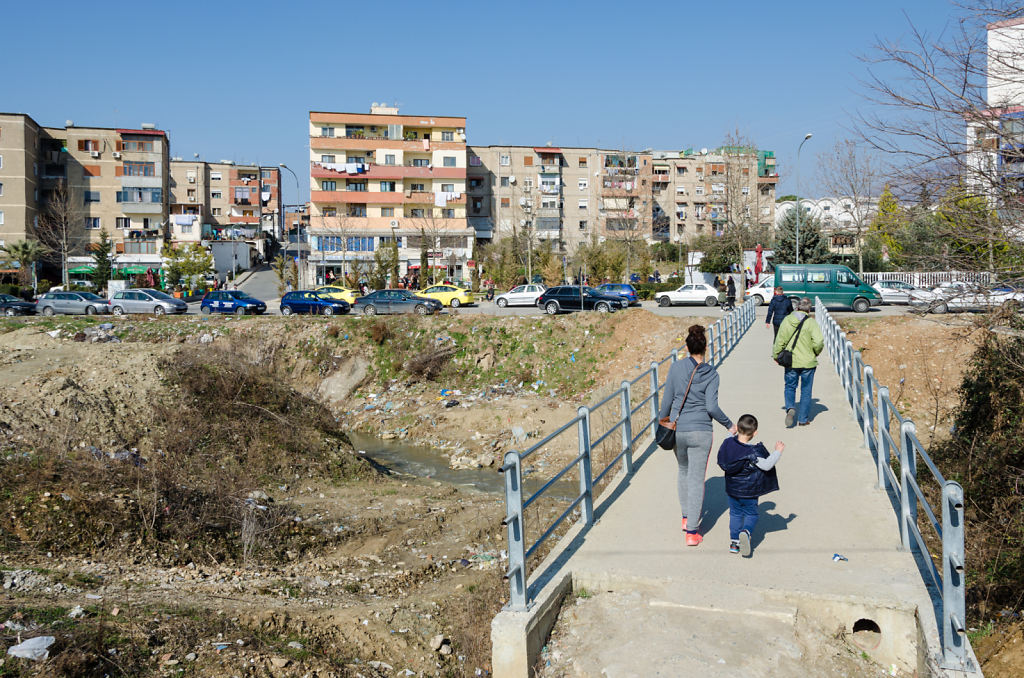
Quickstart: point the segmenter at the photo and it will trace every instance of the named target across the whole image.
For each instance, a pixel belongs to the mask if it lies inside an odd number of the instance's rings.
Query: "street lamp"
[[[800,167],[799,164],[800,154],[802,147],[814,134],[808,132],[798,146],[796,170],[796,186],[797,192],[796,201],[797,213],[795,237],[795,263],[800,264],[799,240],[800,226],[802,208],[801,203],[801,199],[799,195],[800,190],[799,171]]]
[[[295,181],[296,189],[296,205],[300,204],[300,192],[298,179],[296,173],[292,170],[284,163],[279,163],[279,167],[286,170],[291,173]],[[285,258],[287,258],[288,250],[288,244],[286,241],[284,249]],[[300,251],[297,242],[297,252]]]

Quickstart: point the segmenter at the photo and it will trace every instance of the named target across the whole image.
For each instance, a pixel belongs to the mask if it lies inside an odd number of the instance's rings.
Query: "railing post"
[[[715,349],[715,325],[713,324],[707,328],[707,336],[708,354],[707,361],[714,366],[717,353]]]
[[[916,479],[916,452],[911,437],[916,435],[916,426],[911,420],[907,419],[901,425],[900,466],[900,498],[901,512],[900,529],[904,549],[909,551],[911,547],[911,524],[916,524],[917,516],[917,497],[911,485],[910,478]]]
[[[963,488],[956,481],[945,481],[942,490],[942,546],[943,550],[942,569],[942,623],[944,668],[965,670],[974,668],[966,665],[968,660],[965,642],[965,587],[964,510]]]
[[[632,447],[632,441],[633,435],[631,409],[631,384],[627,379],[621,382],[620,406],[622,421],[621,433],[623,457],[623,465],[625,474],[629,475],[633,473]],[[677,355],[677,350],[673,350],[672,354],[674,363]]]
[[[583,498],[581,511],[585,525],[591,526],[594,521],[592,482],[592,451],[590,441],[590,409],[586,406],[580,406],[578,410],[579,420],[577,425],[580,461],[579,466],[579,482],[580,494]]]
[[[878,419],[877,425],[878,431],[878,444],[876,452],[878,481],[878,488],[883,490],[886,488],[887,478],[885,467],[890,464],[891,454],[889,439],[883,432],[883,426],[885,433],[889,431],[891,415],[889,411],[889,392],[888,387],[881,386],[878,391],[877,399]]]
[[[651,402],[651,418],[649,424],[657,421],[660,408],[659,386],[660,382],[659,373],[659,367],[657,362],[653,361],[650,364],[651,377],[650,375],[650,393],[652,397]]]
[[[510,586],[509,610],[524,611],[528,609],[527,578],[525,551],[525,531],[524,527],[521,460],[517,451],[511,449],[503,457],[505,500],[506,498],[506,516],[502,523],[507,527],[509,568],[507,575]]]
[[[864,388],[862,394],[862,407],[864,415],[863,427],[865,448],[866,447],[870,453],[872,449],[872,440],[874,436],[874,416],[871,409],[874,404],[873,381],[873,367],[865,365],[864,370]],[[876,443],[875,448],[878,447]]]
[[[838,362],[840,370],[840,374],[841,384],[845,391],[848,389],[848,365],[846,359],[845,352],[843,348],[845,344],[845,332],[840,331],[838,336],[837,349],[837,353],[839,357]]]
[[[854,379],[852,382],[852,388],[850,394],[851,403],[856,417],[856,411],[861,402],[864,382],[862,354],[858,351],[853,350],[851,341],[850,346]]]

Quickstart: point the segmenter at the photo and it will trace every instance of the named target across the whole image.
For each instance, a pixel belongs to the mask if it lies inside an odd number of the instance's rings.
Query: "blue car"
[[[291,315],[295,313],[318,314],[330,316],[348,314],[352,308],[348,302],[321,294],[316,291],[305,290],[289,292],[282,297],[280,304],[280,312],[284,315]]]
[[[598,286],[597,289],[605,294],[620,296],[626,300],[629,306],[640,305],[640,299],[634,287],[629,284],[619,284],[607,283]]]
[[[202,314],[210,314],[214,312],[223,313],[232,313],[237,315],[254,314],[263,314],[267,308],[264,302],[254,298],[239,290],[220,290],[208,292],[202,299],[200,309]]]

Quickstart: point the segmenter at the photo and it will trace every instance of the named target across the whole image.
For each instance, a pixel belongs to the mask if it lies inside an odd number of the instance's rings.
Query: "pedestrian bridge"
[[[772,337],[750,301],[709,328],[709,359],[721,373],[720,406],[734,420],[744,413],[754,414],[761,424],[758,436],[768,447],[781,438],[787,445],[778,469],[781,490],[763,497],[752,559],[728,553],[728,511],[723,478],[713,459],[725,432],[717,423],[701,524],[704,541],[699,547],[686,547],[679,523],[675,457],[651,442],[660,394],[671,362],[686,355],[676,352],[591,407],[581,407],[575,418],[527,450],[509,452],[504,459],[509,557],[509,602],[492,623],[493,670],[497,678],[530,676],[559,610],[573,590],[614,602],[599,621],[573,614],[577,675],[635,676],[732,675],[788,675],[771,662],[801,621],[844,639],[894,675],[980,675],[964,629],[963,498],[959,485],[943,478],[915,436],[913,422],[903,419],[823,306],[815,310],[827,342],[815,378],[811,426],[785,429],[782,405],[782,370],[770,358]],[[535,458],[564,435],[575,437],[580,454],[531,496],[523,493],[522,477]],[[564,490],[567,481],[579,481],[579,494],[572,499],[550,497],[553,488]]]

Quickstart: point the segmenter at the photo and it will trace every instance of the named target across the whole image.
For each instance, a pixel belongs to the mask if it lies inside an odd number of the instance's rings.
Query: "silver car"
[[[911,284],[897,280],[879,280],[871,286],[880,293],[883,304],[909,304],[915,292],[920,289]]]
[[[82,314],[91,315],[109,313],[109,301],[90,292],[60,292],[49,292],[41,296],[36,303],[36,313],[41,315],[52,316],[56,314]]]
[[[118,316],[131,313],[142,313],[158,315],[171,314],[182,314],[187,312],[188,307],[186,303],[159,290],[143,288],[123,290],[116,293],[111,300],[111,310],[113,314]]]

